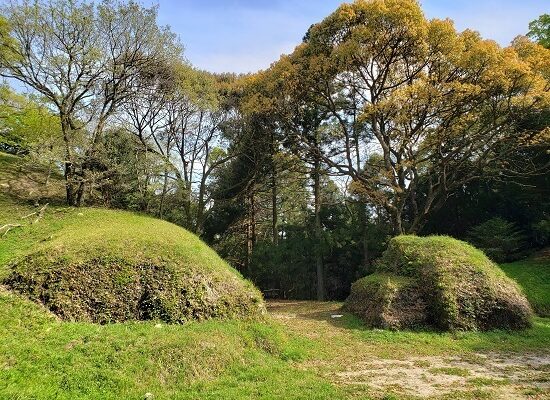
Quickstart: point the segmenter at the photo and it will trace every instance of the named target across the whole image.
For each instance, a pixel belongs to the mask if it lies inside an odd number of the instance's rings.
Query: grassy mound
[[[386,329],[397,329],[421,326],[426,323],[426,301],[422,298],[416,280],[406,277],[382,273],[377,273],[359,280],[354,283],[349,297],[346,301],[345,308],[349,311],[359,314],[367,325],[373,327],[380,327]]]
[[[0,153],[0,224],[21,224],[8,232],[0,231],[0,399],[69,400],[94,400],[143,399],[146,393],[152,393],[155,399],[241,398],[342,399],[339,389],[313,372],[296,367],[293,363],[309,356],[309,351],[300,338],[290,337],[270,318],[216,319],[179,324],[161,324],[153,320],[101,325],[89,322],[73,322],[61,320],[40,304],[2,285],[2,281],[8,280],[16,267],[22,272],[26,267],[21,263],[28,255],[41,253],[43,257],[51,257],[70,248],[81,250],[91,238],[94,247],[124,247],[124,261],[152,254],[182,273],[200,265],[200,275],[216,276],[226,284],[237,279],[237,287],[259,297],[257,291],[244,281],[194,236],[170,224],[133,214],[92,209],[72,209],[64,206],[64,184],[62,176],[52,170],[49,181],[47,167],[38,166],[32,160]],[[87,230],[105,234],[104,238],[83,237],[82,247],[76,247],[74,234],[86,234]],[[50,203],[42,218],[34,224],[35,216],[22,218],[41,209],[46,203]],[[87,258],[85,254],[66,254],[61,263],[68,265],[67,261]],[[112,257],[109,268],[128,268],[127,262],[114,267]],[[108,239],[114,237],[120,242],[109,245]]]
[[[358,315],[371,326],[398,329],[429,325],[442,330],[466,330],[521,329],[529,327],[531,323],[532,312],[528,302],[515,283],[511,280],[491,261],[480,251],[465,243],[448,237],[436,236],[429,237],[399,236],[391,240],[387,249],[378,264],[376,273],[361,279],[353,284],[350,296],[346,301],[345,308]]]
[[[171,323],[180,323],[217,317],[242,317],[258,315],[263,309],[263,300],[258,291],[194,235],[170,223],[126,212],[95,209],[68,210],[59,228],[10,261],[2,282],[5,286],[43,304],[54,313],[65,320],[105,323],[132,320],[145,320],[156,319]]]

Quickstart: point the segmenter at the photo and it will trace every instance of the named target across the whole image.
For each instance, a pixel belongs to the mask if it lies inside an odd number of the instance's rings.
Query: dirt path
[[[374,330],[370,331],[357,326],[357,322],[339,310],[340,304],[290,301],[278,301],[268,303],[268,309],[272,316],[287,327],[289,331],[312,340],[319,347],[314,350],[319,356],[301,363],[301,367],[314,370],[340,386],[354,398],[386,398],[503,399],[550,399],[550,351],[533,353],[477,352],[455,346],[446,350],[446,337],[431,346],[430,337],[422,333],[402,333]]]

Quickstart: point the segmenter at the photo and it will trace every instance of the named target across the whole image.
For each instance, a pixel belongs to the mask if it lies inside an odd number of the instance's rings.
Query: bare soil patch
[[[314,370],[349,392],[353,398],[442,399],[550,399],[550,352],[532,352],[520,353],[494,352],[450,351],[446,354],[444,349],[436,355],[426,355],[426,347],[418,348],[414,341],[407,346],[392,344],[392,331],[374,331],[387,336],[387,343],[371,343],[358,337],[355,331],[346,326],[345,318],[337,317],[342,314],[339,303],[324,303],[300,301],[270,301],[267,308],[271,315],[295,334],[306,337],[320,345],[318,355],[301,362],[301,367]]]
[[[532,394],[537,394],[539,399],[550,395],[550,357],[546,355],[534,355],[488,354],[476,353],[471,357],[411,357],[405,360],[377,359],[356,363],[346,370],[335,374],[334,381],[340,384],[351,385],[367,385],[372,389],[383,391],[391,390],[408,395],[420,397],[436,397],[467,389],[472,391],[479,388],[492,388],[492,398],[507,399],[533,398]]]

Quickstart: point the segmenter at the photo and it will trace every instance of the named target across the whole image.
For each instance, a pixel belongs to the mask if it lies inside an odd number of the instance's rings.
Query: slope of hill
[[[511,278],[515,280],[522,288],[536,313],[541,316],[550,317],[550,248],[537,253],[526,259],[506,264],[501,265],[502,270]]]

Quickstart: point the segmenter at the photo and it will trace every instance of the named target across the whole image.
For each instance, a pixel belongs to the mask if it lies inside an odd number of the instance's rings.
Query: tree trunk
[[[369,244],[368,231],[367,227],[368,221],[365,205],[365,202],[359,200],[357,204],[357,211],[359,216],[360,230],[360,239],[362,255],[362,263],[366,271],[370,273],[370,267]]]
[[[51,176],[53,168],[53,163],[54,163],[53,159],[50,158],[48,164],[48,170],[47,175],[44,184],[45,188],[46,187],[50,184],[49,183]]]
[[[273,162],[272,178],[271,187],[272,217],[272,243],[277,246],[278,242],[278,234],[279,236],[278,227],[278,219],[277,196],[277,173],[275,163]]]
[[[83,204],[82,203],[85,187],[85,177],[83,174],[80,178],[80,180],[76,196],[76,206],[79,207]],[[85,172],[83,171],[82,171],[83,173]],[[91,192],[91,187],[90,190]]]
[[[204,199],[206,192],[206,174],[203,173],[203,177],[201,179],[197,208],[196,222],[195,227],[195,233],[200,236],[203,232],[204,222],[204,213],[205,203]]]
[[[321,207],[320,190],[320,162],[317,156],[315,157],[313,173],[314,189],[315,234],[316,245],[315,252],[316,276],[316,296],[318,301],[325,301],[325,296],[324,269],[321,248],[322,243],[321,220],[320,211]]]
[[[162,191],[160,200],[158,216],[161,220],[163,217],[164,209],[164,205],[167,188],[168,178],[168,173],[167,168],[165,168],[164,173],[164,179]]]
[[[255,201],[253,191],[248,196],[248,200],[249,208],[248,212],[247,235],[247,252],[246,265],[247,269],[250,268],[251,260],[254,247],[256,239],[256,234],[255,227],[256,223],[255,218]]]
[[[64,173],[66,192],[66,202],[68,206],[76,206],[76,195],[74,177],[75,179],[75,167],[71,151],[71,126],[68,118],[60,109],[60,114],[61,126],[65,148]]]
[[[368,219],[366,208],[366,202],[359,199],[357,204],[359,216],[360,230],[361,237],[359,238],[362,245],[362,263],[366,271],[369,272],[370,266],[367,225]],[[355,106],[353,109],[353,134],[355,142],[355,167],[357,171],[363,171],[363,166],[361,161],[360,140],[360,132],[356,125],[357,110]],[[353,97],[355,98],[356,94],[354,89]]]
[[[399,210],[395,210],[391,213],[392,219],[393,231],[395,235],[400,235],[404,233],[403,231],[402,222],[402,216]]]
[[[76,205],[76,197],[74,183],[74,177],[73,164],[69,161],[65,161],[64,169],[64,173],[66,192],[66,201],[67,205],[72,206]]]

